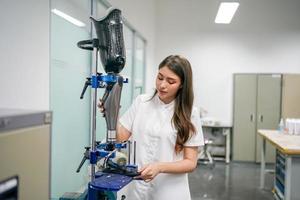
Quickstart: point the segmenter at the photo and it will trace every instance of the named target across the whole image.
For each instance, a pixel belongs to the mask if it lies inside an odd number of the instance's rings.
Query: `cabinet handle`
[[[254,115],[252,113],[250,116],[250,121],[253,122],[254,120]]]
[[[260,117],[260,122],[263,122],[263,115],[260,115],[259,119]]]

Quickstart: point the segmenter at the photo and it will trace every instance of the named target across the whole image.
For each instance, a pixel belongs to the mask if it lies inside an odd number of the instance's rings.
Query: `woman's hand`
[[[141,169],[138,171],[142,174],[138,177],[141,178],[146,182],[150,182],[152,180],[161,172],[160,165],[159,163],[151,163],[153,164],[149,164],[141,168]]]
[[[98,103],[97,106],[102,114],[103,114],[103,118],[105,115],[104,103],[103,102],[100,98]]]
[[[179,174],[192,172],[197,166],[197,162],[198,148],[197,146],[193,146],[189,147],[190,146],[185,146],[183,150],[184,156],[182,160],[171,162],[159,162],[150,164],[143,167],[138,171],[141,173],[140,176],[136,177],[137,179],[141,178],[142,179],[146,182],[148,182],[155,178],[159,173],[164,173]]]

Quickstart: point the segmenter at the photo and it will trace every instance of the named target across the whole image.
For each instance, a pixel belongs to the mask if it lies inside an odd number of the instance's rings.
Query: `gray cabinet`
[[[280,118],[281,102],[281,75],[275,74],[234,74],[234,106],[233,117],[234,115],[233,124],[233,160],[240,161],[253,161],[260,162],[260,146],[261,138],[257,137],[257,129],[277,129],[278,123]],[[275,150],[271,145],[267,145],[267,151],[266,162],[274,162],[275,158]]]
[[[52,116],[51,112],[8,109],[0,109],[0,200],[1,198],[1,194],[9,199],[30,200],[39,200],[50,199],[50,161],[51,157],[50,153],[51,133],[51,126]],[[6,188],[15,188],[16,193]]]

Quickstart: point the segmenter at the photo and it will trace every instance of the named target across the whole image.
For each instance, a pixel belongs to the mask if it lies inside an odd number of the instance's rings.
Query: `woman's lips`
[[[167,94],[167,92],[163,91],[159,91],[160,94],[163,95]]]

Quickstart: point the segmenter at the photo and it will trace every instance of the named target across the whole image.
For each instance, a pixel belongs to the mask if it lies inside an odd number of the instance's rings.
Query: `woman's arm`
[[[118,142],[123,142],[128,140],[131,135],[131,132],[129,131],[123,126],[119,123],[118,122],[117,129],[117,135],[116,137],[118,138],[116,138]]]
[[[172,162],[159,162],[150,164],[143,167],[140,171],[141,173],[140,178],[144,179],[146,182],[151,181],[154,177],[160,173],[184,173],[191,172],[196,168],[197,164],[198,147],[184,147],[183,150],[184,155],[183,160]]]

